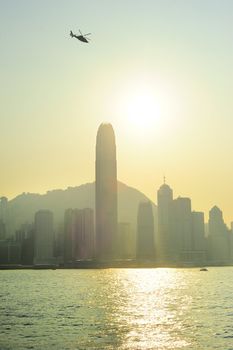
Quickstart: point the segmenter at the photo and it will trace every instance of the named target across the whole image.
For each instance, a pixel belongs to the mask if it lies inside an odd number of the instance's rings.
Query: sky
[[[233,159],[231,155],[233,148],[233,67],[233,0],[100,0],[84,1],[42,0],[38,1],[24,0],[0,0],[0,133],[0,196],[6,196],[10,199],[23,192],[44,193],[48,190],[76,186],[95,180],[95,140],[98,127],[103,122],[111,122],[115,131],[117,148],[118,180],[141,191],[156,203],[157,191],[163,182],[163,176],[174,191],[174,197],[183,196],[192,198],[192,210],[205,211],[205,220],[208,221],[208,212],[213,205],[219,206],[228,225],[233,219]],[[83,33],[92,33],[90,43],[86,44],[68,36],[71,28],[75,34],[80,28]]]

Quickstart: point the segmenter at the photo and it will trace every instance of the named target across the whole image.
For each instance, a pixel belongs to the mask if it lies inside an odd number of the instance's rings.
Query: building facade
[[[34,226],[35,224],[34,233],[35,234],[34,241],[34,264],[51,264],[54,260],[54,241],[53,218],[53,213],[48,210],[41,210],[36,212]]]
[[[191,199],[183,197],[179,197],[173,201],[172,208],[172,222],[173,252],[175,261],[180,262],[178,261],[185,262],[192,262],[192,253],[193,249],[192,240],[192,227],[191,204]]]
[[[95,245],[94,222],[94,211],[88,207],[83,209],[67,209],[65,213],[64,234],[64,263],[72,263],[78,260],[84,260],[93,259],[95,255]]]
[[[173,191],[168,185],[164,183],[159,189],[157,193],[158,215],[158,236],[156,253],[158,261],[165,263],[172,260],[172,252],[173,248],[172,239],[171,214],[173,198]]]
[[[133,236],[133,232],[131,226],[129,222],[120,222],[118,225],[118,254],[119,258],[124,259],[131,259],[136,256],[135,255],[135,243],[134,245],[135,240]]]
[[[154,219],[153,214],[152,205],[150,201],[144,202],[139,203],[137,219],[137,232],[136,255],[137,260],[155,260],[155,250],[154,227]]]
[[[226,224],[224,223],[222,211],[215,205],[209,212],[209,223],[208,221],[209,226],[208,247],[208,257],[211,263],[218,265],[225,264],[229,263],[230,259],[230,233],[227,228]]]
[[[97,132],[96,147],[95,180],[95,206],[96,228],[96,257],[100,260],[113,260],[117,253],[117,196],[117,170],[116,151],[116,147],[114,131],[111,124],[101,124]]]

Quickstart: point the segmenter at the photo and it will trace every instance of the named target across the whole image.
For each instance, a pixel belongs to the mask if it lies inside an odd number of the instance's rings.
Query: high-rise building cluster
[[[192,211],[191,206],[191,199],[179,197],[173,200],[173,191],[165,182],[160,188],[157,195],[158,211],[158,230],[157,245],[156,249],[157,253],[157,261],[163,265],[170,265],[183,263],[190,264],[202,264],[206,263],[213,264],[229,264],[233,263],[232,257],[233,251],[233,231],[227,228],[226,224],[224,223],[221,210],[215,206],[209,211],[209,223],[205,225],[203,212]]]
[[[84,260],[93,259],[94,255],[95,238],[94,237],[94,215],[93,210],[89,208],[83,209],[67,209],[65,213],[64,222],[64,263],[71,263],[77,260]]]
[[[119,261],[127,267],[130,262],[134,262],[141,266],[149,262],[157,266],[165,266],[220,265],[233,264],[233,223],[230,229],[224,222],[222,211],[216,205],[210,210],[208,224],[204,219],[204,213],[192,210],[190,198],[173,198],[173,191],[165,181],[157,191],[157,213],[151,201],[144,201],[139,203],[137,215],[137,228],[133,227],[129,222],[118,222],[118,202],[116,145],[114,131],[110,124],[101,124],[97,132],[96,147],[95,178],[95,211],[90,208],[67,208],[64,214],[64,222],[58,226],[54,225],[53,212],[44,208],[35,213],[33,222],[21,224],[16,231],[14,237],[9,237],[8,232],[13,214],[9,211],[7,197],[0,198],[0,264],[46,265],[59,264],[69,267],[73,267],[80,263],[99,262],[110,263]]]

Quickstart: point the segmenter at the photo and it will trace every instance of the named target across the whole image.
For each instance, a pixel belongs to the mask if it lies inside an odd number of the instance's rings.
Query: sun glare
[[[180,116],[184,107],[184,100],[181,99],[179,84],[161,79],[152,76],[151,78],[128,78],[127,81],[122,81],[120,85],[115,85],[113,95],[109,94],[108,104],[109,114],[113,116],[113,124],[118,126],[127,136],[127,141],[134,140],[139,144],[141,140],[148,145],[154,142],[155,138],[162,137],[161,135],[164,135],[164,130],[168,135],[169,131],[173,133],[175,128],[177,128],[179,124]]]
[[[120,100],[120,112],[124,119],[124,121],[131,125],[132,129],[137,129],[141,131],[148,131],[154,128],[158,124],[160,117],[160,108],[158,100],[156,99],[156,95],[151,91],[147,89],[141,89],[135,90],[135,89],[129,93],[124,94],[121,102]]]

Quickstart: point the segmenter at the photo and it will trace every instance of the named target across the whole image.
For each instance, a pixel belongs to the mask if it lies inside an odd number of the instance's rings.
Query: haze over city
[[[48,349],[145,350],[153,349],[224,350],[232,348],[233,320],[232,306],[233,272],[233,214],[232,209],[233,187],[233,162],[230,152],[233,148],[233,68],[233,0],[37,0],[0,0],[0,107],[0,157],[1,161],[0,180],[0,349]]]
[[[45,193],[48,189],[79,185],[94,180],[94,141],[97,128],[102,121],[111,122],[114,127],[117,141],[118,179],[140,190],[155,202],[157,189],[161,185],[164,173],[177,194],[192,197],[193,208],[207,212],[215,203],[223,210],[225,221],[230,222],[233,218],[231,211],[233,164],[228,154],[232,147],[232,114],[233,106],[231,97],[232,85],[232,17],[233,3],[229,1],[131,1],[117,2],[111,1],[94,2],[90,4],[83,1],[42,1],[38,2],[22,1],[1,1],[0,24],[1,40],[1,145],[0,149],[1,165],[1,194],[11,198],[23,192]],[[87,46],[69,38],[69,30],[91,32],[91,41]]]

